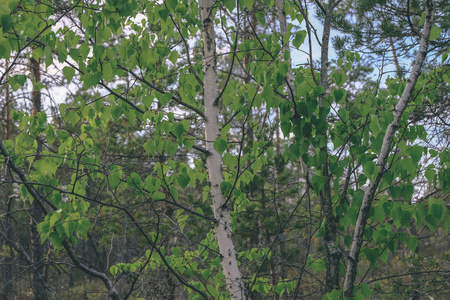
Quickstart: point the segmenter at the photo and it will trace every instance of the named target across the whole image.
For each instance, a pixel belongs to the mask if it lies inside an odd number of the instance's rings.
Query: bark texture
[[[363,234],[372,202],[382,176],[386,169],[387,162],[395,133],[398,128],[398,124],[411,96],[421,71],[422,66],[426,56],[428,47],[430,34],[434,19],[434,5],[433,0],[425,0],[425,21],[420,44],[418,52],[412,66],[412,70],[400,99],[394,109],[394,119],[388,127],[385,134],[380,154],[377,160],[377,164],[380,169],[380,171],[376,178],[371,182],[365,193],[358,216],[353,237],[346,273],[344,287],[344,297],[351,297],[353,293],[353,288],[356,276],[359,256],[363,239]]]
[[[44,264],[46,248],[45,244],[41,244],[40,236],[36,226],[44,220],[44,215],[38,204],[34,201],[31,205],[31,213],[29,227],[30,228],[32,252],[32,260],[35,265],[33,269],[33,289],[36,300],[47,300],[49,297],[49,293],[44,274]],[[32,115],[35,116],[41,111],[41,94],[40,90],[36,89],[34,84],[32,95],[32,103],[33,101]],[[31,57],[30,62],[32,75],[36,84],[41,83],[40,63]],[[37,137],[37,147],[36,160],[39,160],[42,148],[42,141]]]
[[[10,250],[10,256],[5,257],[3,260],[4,264],[2,268],[2,279],[3,287],[2,292],[0,295],[0,299],[5,300],[9,299],[9,295],[13,290],[12,279],[15,276],[13,268],[13,259],[14,255],[12,250]],[[5,216],[4,231],[5,235],[9,238],[13,237],[14,231],[13,233],[12,219],[9,213],[11,210],[13,194],[11,187],[7,187],[4,194],[2,199],[3,205],[2,209],[8,214]],[[5,113],[4,117],[5,123],[4,128],[5,132],[4,133],[5,139],[11,139],[11,109],[10,96],[9,85],[6,85],[5,92]],[[5,179],[8,175],[8,171],[5,167]],[[1,248],[3,245],[3,241],[1,241],[0,246]],[[8,67],[8,64],[5,66]]]
[[[213,7],[214,2],[210,0],[200,0],[201,15],[204,58],[204,87],[203,92],[205,107],[205,126],[206,148],[209,153],[206,160],[207,168],[210,184],[210,192],[212,199],[212,207],[217,223],[215,231],[215,236],[218,242],[219,249],[222,259],[222,266],[227,285],[230,295],[230,299],[245,299],[245,292],[240,271],[237,264],[236,255],[232,237],[232,231],[230,225],[230,218],[228,210],[225,205],[225,199],[221,191],[220,186],[224,180],[222,172],[222,160],[221,155],[214,149],[214,142],[219,136],[219,125],[218,121],[219,113],[219,109],[216,101],[218,96],[217,75],[216,65],[217,65]]]
[[[340,276],[339,275],[339,265],[342,254],[336,241],[337,234],[336,221],[333,211],[333,206],[331,192],[331,183],[330,185],[331,175],[329,170],[328,153],[327,145],[319,150],[321,154],[325,159],[322,170],[322,175],[328,179],[325,182],[323,191],[321,191],[320,196],[322,211],[322,219],[325,223],[325,229],[324,242],[326,253],[326,275],[325,288],[327,293],[339,287]],[[324,93],[319,99],[319,108],[320,110],[324,109],[323,96],[328,93],[328,82],[329,78],[328,73],[329,62],[328,59],[331,24],[333,11],[336,5],[335,0],[330,0],[326,9],[324,19],[324,26],[322,38],[321,57],[320,80],[320,86],[324,89]],[[325,132],[325,138],[327,138],[327,133]]]
[[[286,81],[289,94],[292,101],[294,101],[296,93],[295,89],[294,80],[292,69],[292,62],[289,43],[283,44],[282,51],[287,57],[288,65],[289,66],[288,71],[286,75]],[[284,7],[284,0],[276,0],[277,16],[280,28],[280,33],[283,43],[283,38],[287,32],[287,26],[286,13]],[[285,55],[282,59],[285,60]]]

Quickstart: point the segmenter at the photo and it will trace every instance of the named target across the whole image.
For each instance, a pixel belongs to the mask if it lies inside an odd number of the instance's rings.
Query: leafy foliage
[[[0,257],[10,266],[13,257],[33,268],[37,262],[26,252],[32,242],[20,226],[12,230],[11,221],[26,225],[28,214],[35,206],[45,215],[36,226],[49,263],[72,275],[64,280],[46,265],[49,276],[78,295],[72,281],[108,292],[112,298],[230,299],[216,235],[218,223],[211,206],[212,199],[205,138],[204,66],[212,60],[202,54],[200,4],[194,0],[140,1],[55,1],[11,0],[0,2],[0,86],[16,106],[3,123],[12,125],[13,135],[1,139],[2,188],[6,195],[0,204],[2,233]],[[438,250],[429,256],[424,244],[446,236],[450,227],[448,209],[450,153],[448,147],[448,116],[437,113],[448,110],[449,65],[448,54],[448,25],[442,16],[449,11],[437,0],[437,20],[431,29],[432,54],[442,54],[442,61],[432,60],[423,70],[393,135],[385,169],[378,162],[396,107],[406,87],[405,72],[362,85],[357,82],[374,69],[360,52],[347,50],[345,46],[368,47],[378,56],[382,41],[390,37],[401,39],[406,15],[405,1],[399,1],[399,16],[389,12],[384,19],[377,19],[387,1],[359,1],[353,11],[348,0],[338,5],[333,16],[333,26],[353,37],[337,48],[338,58],[326,72],[330,76],[325,88],[314,62],[291,67],[286,44],[301,50],[313,36],[309,23],[312,14],[299,3],[283,3],[290,23],[284,35],[272,16],[277,13],[274,1],[217,1],[210,17],[217,35],[218,86],[219,135],[211,140],[222,161],[223,182],[218,187],[226,200],[222,208],[230,214],[230,225],[246,295],[256,298],[275,297],[342,299],[342,290],[327,291],[320,283],[326,276],[330,252],[325,241],[331,223],[336,229],[336,249],[344,255],[338,261],[338,284],[342,285],[354,233],[369,183],[377,183],[366,223],[362,225],[363,240],[358,271],[362,283],[352,289],[355,300],[385,293],[401,298],[417,290],[430,295],[449,292],[440,282],[448,277],[447,252]],[[56,102],[32,114],[21,98],[31,98],[40,91],[48,105],[51,95],[58,95]],[[407,290],[400,288],[403,282],[384,283],[394,266],[397,279],[419,274]],[[412,37],[421,26],[418,1],[411,1]],[[25,65],[34,58],[45,77],[39,82]],[[332,210],[325,215],[323,197],[330,187]],[[49,284],[48,288],[59,299],[63,299],[64,289]],[[82,270],[93,282],[83,281]],[[320,6],[318,16],[327,18]],[[19,293],[5,288],[3,293]],[[364,31],[365,27],[375,28],[373,32]],[[19,270],[7,270],[19,276]]]

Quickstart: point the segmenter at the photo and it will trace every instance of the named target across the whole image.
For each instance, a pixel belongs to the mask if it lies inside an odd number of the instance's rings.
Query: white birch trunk
[[[430,34],[434,19],[434,5],[433,0],[425,0],[425,21],[418,53],[417,54],[412,66],[412,70],[400,99],[394,109],[394,119],[387,129],[384,138],[380,154],[377,161],[380,171],[375,179],[366,190],[355,227],[345,278],[344,289],[344,297],[351,297],[353,293],[353,289],[356,276],[358,261],[363,239],[363,234],[372,202],[382,176],[385,171],[393,139],[403,112],[406,108],[413,91],[418,78],[420,74],[423,63],[426,57]]]
[[[218,122],[219,110],[216,100],[218,96],[217,77],[216,64],[217,64],[214,22],[213,1],[209,0],[200,0],[204,57],[204,90],[203,88],[205,107],[205,125],[206,147],[209,154],[206,159],[207,169],[211,188],[210,192],[212,199],[212,206],[217,223],[215,231],[215,236],[218,242],[219,250],[222,257],[222,266],[224,275],[226,279],[226,284],[230,294],[230,299],[245,299],[245,293],[241,275],[237,263],[234,245],[232,238],[232,231],[230,225],[230,217],[227,208],[223,206],[225,199],[221,191],[220,186],[224,180],[222,172],[222,159],[220,155],[214,148],[214,142],[219,135],[219,124]]]

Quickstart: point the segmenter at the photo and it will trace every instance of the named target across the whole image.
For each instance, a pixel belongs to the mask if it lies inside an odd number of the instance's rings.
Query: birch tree
[[[363,235],[371,205],[383,174],[387,169],[388,160],[394,136],[401,118],[412,96],[413,91],[421,71],[427,53],[431,30],[434,20],[434,4],[433,0],[425,0],[425,19],[419,49],[412,65],[412,69],[402,94],[397,104],[394,109],[394,118],[387,128],[382,144],[380,153],[377,159],[377,166],[379,170],[378,174],[373,181],[371,181],[365,192],[359,212],[354,231],[353,238],[349,255],[349,261],[347,268],[343,292],[345,297],[351,297],[353,293],[353,287],[355,280],[357,271],[357,267],[363,239]]]
[[[236,258],[236,253],[232,238],[232,233],[229,214],[225,197],[222,195],[221,186],[224,180],[222,170],[223,163],[220,155],[213,145],[220,136],[218,119],[219,119],[217,76],[216,38],[214,26],[215,15],[214,10],[213,1],[209,0],[201,0],[199,4],[201,13],[203,43],[204,85],[203,95],[205,103],[205,127],[206,149],[209,152],[206,159],[214,215],[217,221],[215,232],[221,255],[223,272],[225,276],[227,285],[231,299],[245,299],[245,292],[244,287]]]
[[[413,123],[410,116],[437,97],[443,101],[450,80],[447,51],[442,50],[442,61],[425,61],[428,40],[446,42],[445,26],[433,24],[433,16],[444,10],[427,0],[423,23],[416,15],[410,21],[415,27],[422,26],[422,41],[408,81],[396,75],[387,78],[381,69],[376,80],[367,85],[349,81],[365,52],[339,48],[339,57],[334,60],[331,54],[332,27],[350,7],[347,1],[235,1],[189,0],[143,1],[139,0],[57,1],[8,0],[0,3],[0,85],[17,99],[40,95],[40,102],[54,103],[34,115],[22,106],[4,106],[8,126],[0,143],[0,163],[5,172],[0,184],[16,195],[15,209],[0,210],[1,263],[17,269],[9,297],[23,298],[34,291],[29,279],[32,273],[41,285],[49,287],[37,298],[54,297],[130,299],[277,299],[281,298],[328,299],[384,297],[388,294],[401,299],[417,290],[437,298],[445,294],[448,274],[444,250],[421,261],[421,274],[428,285],[412,284],[402,290],[384,279],[415,276],[408,267],[411,259],[401,253],[414,251],[428,239],[409,230],[411,219],[428,234],[440,236],[450,228],[450,218],[446,207],[450,185],[449,152],[445,147],[428,146],[433,126]],[[34,256],[24,237],[31,209],[34,215],[42,214],[34,234],[34,246],[45,243],[47,250]],[[25,67],[33,58],[42,80]],[[323,24],[323,31],[313,27],[313,13]],[[428,186],[429,194],[415,189],[415,185]],[[42,260],[54,263],[43,273]],[[5,231],[15,222],[17,235]],[[362,281],[355,286],[358,271]],[[312,60],[316,52],[321,61]],[[405,59],[397,55],[398,65]]]

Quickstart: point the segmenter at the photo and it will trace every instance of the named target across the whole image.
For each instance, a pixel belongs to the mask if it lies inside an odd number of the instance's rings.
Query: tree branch
[[[425,21],[420,44],[419,50],[413,63],[412,70],[400,99],[394,109],[394,119],[388,127],[385,134],[381,150],[377,162],[380,171],[377,176],[369,185],[365,192],[355,227],[349,258],[349,262],[346,273],[344,287],[344,297],[351,297],[353,294],[353,288],[356,277],[359,256],[363,239],[363,234],[372,202],[382,176],[386,170],[386,166],[395,133],[402,115],[405,110],[410,99],[416,83],[420,74],[427,52],[431,30],[434,20],[434,4],[433,0],[425,0]]]

